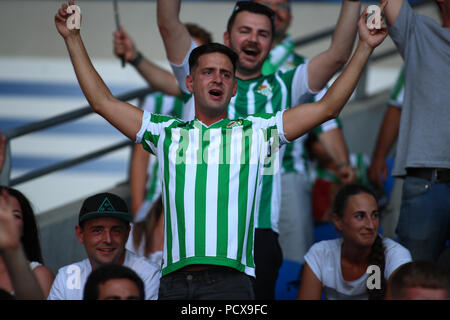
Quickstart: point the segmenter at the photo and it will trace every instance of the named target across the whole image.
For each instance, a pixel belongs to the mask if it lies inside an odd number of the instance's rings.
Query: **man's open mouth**
[[[214,96],[219,97],[224,93],[221,90],[217,89],[211,89],[210,91],[209,89],[209,94],[213,95]]]
[[[259,51],[255,49],[251,48],[247,48],[243,50],[244,53],[250,56],[253,56],[254,57],[258,55]]]

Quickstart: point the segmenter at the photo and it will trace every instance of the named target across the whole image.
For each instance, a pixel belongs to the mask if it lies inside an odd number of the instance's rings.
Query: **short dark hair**
[[[235,73],[238,56],[233,50],[226,46],[221,44],[212,42],[195,48],[191,53],[189,59],[189,64],[190,72],[192,73],[193,68],[197,65],[199,57],[205,54],[214,53],[218,52],[223,54],[227,56],[230,60],[233,66],[233,73]]]
[[[197,38],[204,44],[206,44],[212,42],[212,37],[211,33],[210,33],[201,27],[196,24],[190,23],[185,23],[185,25],[191,37],[196,38]]]
[[[144,284],[142,280],[137,273],[128,267],[123,265],[113,264],[108,264],[98,268],[91,272],[87,279],[84,290],[83,300],[97,300],[99,296],[99,285],[103,284],[109,280],[114,279],[127,279],[133,281],[137,285],[139,292],[139,299],[144,301],[145,297],[145,288]]]
[[[238,1],[235,6],[227,24],[227,32],[231,33],[230,32],[235,20],[238,13],[243,11],[247,11],[252,13],[261,14],[266,16],[270,19],[272,36],[273,37],[275,30],[275,23],[274,25],[275,14],[273,10],[266,6],[255,2],[249,1]]]
[[[447,290],[450,299],[450,277],[446,270],[437,263],[430,261],[412,261],[401,266],[394,272],[389,282],[389,290],[391,298],[400,299],[404,298],[406,289],[412,287],[419,287],[431,289],[443,289]]]

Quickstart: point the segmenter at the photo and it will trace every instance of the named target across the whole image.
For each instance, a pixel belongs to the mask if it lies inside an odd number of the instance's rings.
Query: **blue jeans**
[[[434,183],[424,179],[415,177],[407,176],[404,180],[401,210],[396,232],[399,238],[399,243],[406,247],[411,253],[413,260],[429,260],[436,261],[443,250],[446,242],[450,237],[450,183]]]
[[[161,300],[254,300],[255,298],[251,277],[242,272],[231,268],[222,267],[198,271],[187,271],[181,270],[175,271],[161,278],[158,299]]]

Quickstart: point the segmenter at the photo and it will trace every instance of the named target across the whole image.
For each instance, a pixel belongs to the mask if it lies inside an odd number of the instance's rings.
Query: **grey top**
[[[418,14],[412,9],[407,1],[404,1],[395,24],[389,28],[389,32],[405,62],[405,93],[400,125],[395,163],[393,172],[393,176],[403,176],[407,167],[450,168],[450,89],[448,79],[450,72],[450,28],[443,28],[430,18]]]

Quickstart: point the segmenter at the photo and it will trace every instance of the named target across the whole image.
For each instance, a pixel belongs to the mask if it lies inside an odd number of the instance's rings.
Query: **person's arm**
[[[356,178],[356,174],[352,167],[351,167],[348,150],[342,130],[340,128],[336,128],[326,131],[322,132],[318,137],[319,140],[323,145],[325,149],[334,161],[338,166],[338,176],[342,183],[346,184],[354,182]]]
[[[387,177],[388,170],[386,162],[386,158],[394,143],[397,138],[398,134],[401,115],[401,109],[393,106],[388,106],[381,126],[373,154],[371,163],[368,169],[368,177],[371,183],[375,185],[376,187],[381,188]]]
[[[178,65],[182,64],[191,46],[191,37],[185,25],[180,21],[179,16],[181,4],[179,0],[157,0],[157,21],[160,33],[162,37],[168,60],[172,63]]]
[[[312,58],[308,65],[308,87],[314,92],[321,90],[327,83],[345,64],[351,56],[354,44],[357,28],[358,19],[360,15],[361,1],[356,1],[344,0],[341,9],[340,13],[332,38],[331,43],[329,48],[323,52]]]
[[[44,295],[44,297],[48,297],[49,294],[55,277],[52,271],[47,267],[42,265],[37,267],[33,270],[34,275],[39,283]]]
[[[130,184],[131,200],[131,206],[132,212],[135,217],[145,198],[146,185],[148,176],[147,171],[148,166],[150,157],[150,153],[148,152],[140,144],[134,146],[133,154],[131,162]]]
[[[366,23],[367,11],[366,7],[358,22],[359,34],[359,41],[355,52],[349,63],[342,73],[328,90],[324,97],[317,102],[305,104],[292,108],[286,110],[283,115],[283,126],[285,138],[290,141],[294,140],[323,122],[329,119],[336,118],[350,97],[357,84],[363,69],[373,50],[377,46],[387,37],[387,27],[383,24],[381,30],[368,30]]]
[[[305,263],[302,271],[301,280],[299,291],[297,296],[297,300],[320,300],[322,293],[322,284],[311,269],[307,263]]]
[[[133,65],[139,73],[154,90],[162,92],[169,95],[177,96],[181,95],[181,93],[176,78],[172,73],[160,67],[143,56],[139,62],[135,61],[138,55],[138,52],[131,37],[127,34],[123,28],[121,27],[119,31],[114,32],[114,54],[118,57],[124,57],[127,62],[134,63]]]
[[[129,103],[123,102],[115,98],[105,84],[93,66],[84,45],[80,35],[80,31],[76,29],[72,30],[68,29],[66,25],[66,21],[70,15],[66,13],[67,4],[63,4],[55,16],[55,24],[58,31],[65,41],[78,81],[82,90],[92,109],[104,118],[125,135],[134,141],[136,138],[136,133],[140,130],[143,111]],[[69,0],[69,5],[75,4],[73,0]]]
[[[401,9],[403,4],[403,0],[380,0],[380,3],[383,4],[387,3],[384,9],[385,16],[388,24],[390,26],[394,25],[395,21],[396,21]]]
[[[22,300],[41,300],[45,299],[41,286],[30,268],[20,241],[20,234],[15,222],[10,201],[10,197],[5,188],[3,189],[0,196],[0,253],[4,261],[14,289],[16,298]]]

